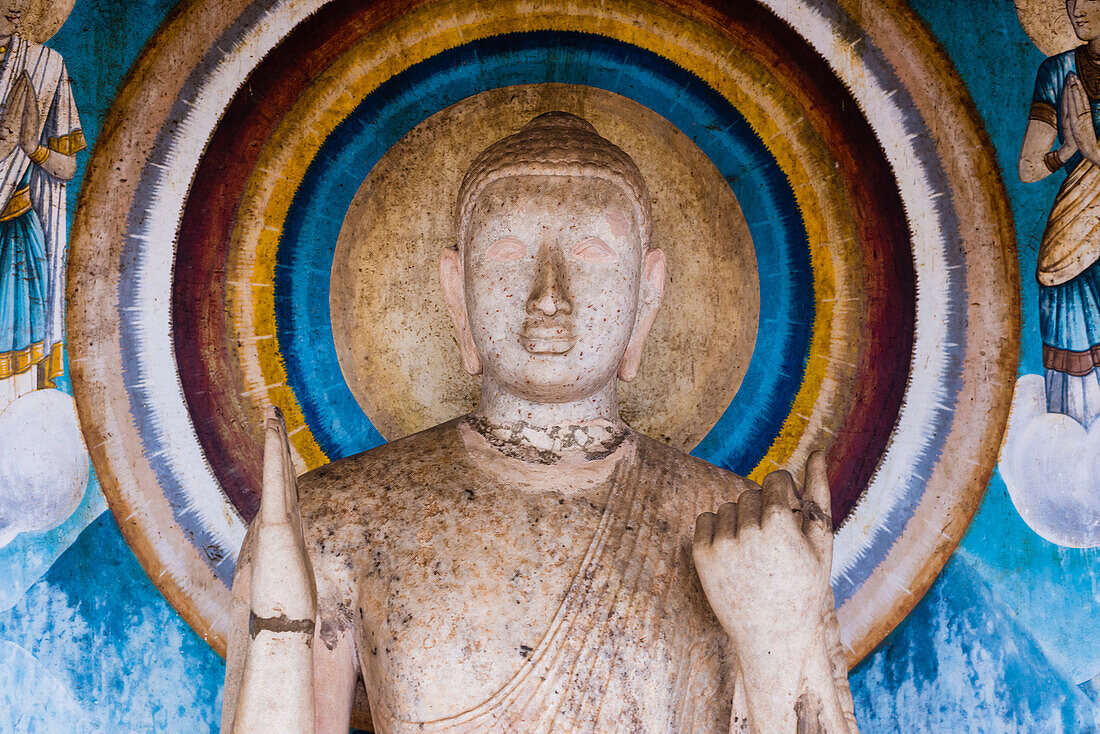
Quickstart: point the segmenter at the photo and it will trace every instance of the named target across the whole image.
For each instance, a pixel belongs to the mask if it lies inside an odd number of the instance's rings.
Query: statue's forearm
[[[313,620],[288,620],[284,618],[258,618],[254,616],[250,624],[248,648],[231,733],[236,734],[257,734],[280,731],[313,734],[314,730]]]
[[[815,734],[855,734],[854,718],[848,715],[843,702],[847,694],[846,679],[838,682],[826,647],[824,643],[798,663],[787,662],[783,669],[769,667],[767,662],[745,665],[742,670],[742,680],[744,687],[745,710],[741,716],[735,715],[730,734],[792,734],[797,731]]]
[[[755,660],[746,660],[740,672],[737,687],[742,700],[739,708],[735,699],[735,720],[731,726],[731,734],[749,732],[753,734],[803,732],[835,734],[859,734],[847,677],[847,666],[840,640],[839,627],[831,591],[827,596],[821,628],[809,653],[795,657],[787,656],[786,664],[777,666],[781,655],[757,655]]]

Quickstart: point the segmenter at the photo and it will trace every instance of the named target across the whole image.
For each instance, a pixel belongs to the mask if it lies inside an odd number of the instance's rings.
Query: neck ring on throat
[[[509,457],[532,463],[545,464],[554,464],[567,458],[589,461],[606,458],[617,450],[628,435],[628,430],[624,425],[602,420],[584,425],[557,425],[542,427],[522,421],[502,423],[494,423],[479,415],[468,415],[465,419],[468,425],[481,436],[494,448]]]

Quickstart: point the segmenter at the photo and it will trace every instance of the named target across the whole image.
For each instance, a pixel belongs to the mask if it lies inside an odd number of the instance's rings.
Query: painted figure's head
[[[29,10],[29,6],[30,0],[0,0],[0,37],[6,37],[17,33]]]
[[[617,376],[627,381],[636,375],[642,347],[661,302],[665,274],[664,253],[649,247],[651,216],[649,193],[639,169],[625,152],[599,135],[589,122],[568,113],[552,112],[535,117],[521,131],[490,146],[474,162],[462,182],[457,208],[457,248],[444,251],[441,261],[441,281],[447,305],[456,328],[464,365],[473,375],[483,371],[501,388],[525,399],[542,402],[578,401],[600,390]]]
[[[1100,37],[1100,0],[1066,0],[1066,8],[1076,34],[1083,41],[1089,42]]]

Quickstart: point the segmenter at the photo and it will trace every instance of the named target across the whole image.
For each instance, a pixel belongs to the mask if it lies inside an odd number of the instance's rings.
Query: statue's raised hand
[[[270,408],[265,421],[265,436],[263,488],[253,550],[253,565],[250,591],[252,616],[250,624],[253,636],[265,628],[274,632],[312,631],[316,614],[316,594],[315,581],[305,544],[298,506],[297,482],[289,451],[289,445],[284,421],[277,409]]]
[[[832,597],[829,584],[832,555],[832,527],[828,512],[830,498],[823,454],[815,452],[807,462],[805,491],[800,495],[790,474],[784,470],[767,475],[761,488],[743,490],[736,503],[723,504],[716,513],[704,513],[697,518],[693,551],[696,570],[715,615],[731,637],[748,690],[751,710],[754,689],[760,692],[755,702],[760,709],[762,697],[776,700],[776,711],[793,712],[794,701],[803,691],[810,665],[814,666],[813,676],[822,679],[828,656],[827,647]],[[775,712],[761,715],[760,720],[776,721]]]
[[[315,725],[312,645],[317,613],[317,598],[314,575],[306,548],[298,506],[297,482],[291,460],[285,425],[279,412],[272,407],[266,415],[263,484],[260,510],[252,525],[249,586],[249,635],[234,713],[227,731],[233,734],[259,734],[278,731],[312,734]]]

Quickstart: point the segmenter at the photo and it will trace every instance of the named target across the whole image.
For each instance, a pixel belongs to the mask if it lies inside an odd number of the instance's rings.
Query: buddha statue
[[[617,381],[633,379],[662,298],[666,271],[664,254],[650,245],[651,211],[646,183],[632,159],[580,117],[553,111],[484,150],[463,179],[456,211],[456,248],[441,253],[442,289],[465,369],[482,379],[481,400],[475,412],[294,478],[283,421],[274,411],[267,419],[261,508],[244,542],[233,585],[233,613],[222,732],[347,732],[357,683],[362,679],[377,732],[855,732],[856,728],[829,581],[832,550],[829,492],[822,455],[810,456],[803,490],[782,470],[755,484],[633,431],[617,414]]]

